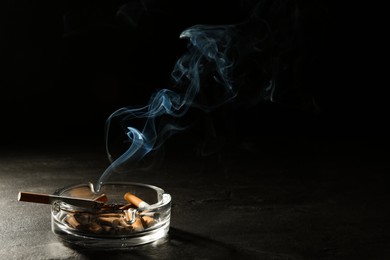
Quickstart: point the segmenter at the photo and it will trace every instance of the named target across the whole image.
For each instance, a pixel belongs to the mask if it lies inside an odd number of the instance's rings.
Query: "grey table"
[[[50,223],[50,205],[16,201],[19,191],[51,193],[57,189],[74,183],[82,183],[96,180],[108,165],[103,149],[97,146],[65,145],[14,147],[2,147],[0,154],[0,209],[0,259],[248,259],[384,259],[390,257],[390,248],[388,227],[389,219],[388,203],[390,198],[388,188],[388,152],[386,147],[377,147],[371,144],[354,142],[348,143],[313,142],[305,140],[292,140],[276,143],[264,143],[259,146],[244,145],[234,153],[227,153],[206,157],[197,157],[189,153],[167,153],[164,160],[152,168],[134,171],[131,175],[113,177],[113,179],[147,183],[163,187],[173,198],[171,226],[168,236],[160,241],[123,252],[110,252],[76,249],[66,246],[52,233]]]

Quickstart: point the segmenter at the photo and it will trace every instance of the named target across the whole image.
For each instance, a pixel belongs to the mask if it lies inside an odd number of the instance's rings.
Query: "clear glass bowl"
[[[80,198],[93,199],[103,194],[107,196],[108,200],[102,208],[97,209],[77,207],[60,201],[53,202],[51,210],[51,215],[52,231],[61,239],[65,242],[79,247],[99,249],[124,249],[153,242],[165,237],[169,231],[171,208],[171,196],[158,187],[141,183],[123,182],[110,182],[102,185],[99,194],[96,194],[91,191],[89,184],[79,184],[66,187],[56,190],[54,195]],[[129,202],[124,199],[124,195],[129,192],[144,200],[149,205],[143,208],[138,208],[134,206],[129,208]]]

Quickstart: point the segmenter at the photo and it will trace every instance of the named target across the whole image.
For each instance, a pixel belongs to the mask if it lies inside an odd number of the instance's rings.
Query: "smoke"
[[[291,92],[302,93],[301,89],[294,89],[294,85],[300,87],[292,77],[292,83],[286,86],[293,86],[293,90],[286,88],[284,83],[291,78],[289,73],[300,69],[300,64],[302,44],[302,19],[301,10],[295,1],[258,1],[250,17],[241,23],[226,25],[196,25],[188,28],[180,34],[180,38],[186,39],[188,43],[186,53],[178,59],[171,74],[173,82],[172,87],[156,91],[150,98],[148,104],[142,107],[127,107],[121,108],[111,114],[106,122],[106,149],[111,164],[103,173],[96,184],[95,190],[99,191],[101,185],[115,172],[122,172],[129,163],[134,164],[138,162],[151,152],[158,149],[168,138],[178,131],[186,129],[178,124],[178,119],[184,116],[191,107],[208,113],[225,104],[230,104],[235,107],[253,107],[260,102],[267,100],[274,102],[284,102],[283,97],[280,93]],[[115,160],[109,150],[109,137],[112,121],[119,118],[122,123],[129,141],[129,148]]]
[[[169,89],[162,89],[157,91],[150,99],[149,103],[143,107],[127,107],[121,108],[111,114],[107,120],[105,128],[106,132],[106,146],[108,157],[112,162],[108,168],[102,174],[96,186],[95,190],[99,191],[100,185],[108,179],[113,172],[119,171],[123,165],[141,160],[143,157],[154,149],[158,149],[167,138],[176,132],[183,129],[174,122],[161,125],[157,125],[157,121],[163,116],[167,116],[171,118],[179,118],[186,114],[190,107],[195,107],[205,111],[209,111],[234,98],[236,94],[234,90],[230,77],[231,70],[233,65],[227,54],[231,47],[232,26],[213,26],[197,25],[187,29],[181,33],[180,38],[188,39],[188,52],[181,57],[177,62],[172,72],[172,78],[174,82],[174,87],[181,90],[181,92],[176,92]],[[130,141],[130,146],[122,155],[113,161],[108,147],[109,133],[112,120],[118,117],[127,124],[126,134]],[[212,74],[216,87],[223,95],[211,103],[202,103],[197,100],[198,95],[201,91],[201,80],[204,73],[208,73],[211,66],[213,67]],[[143,124],[140,128],[136,128],[130,125],[132,120],[143,120]]]

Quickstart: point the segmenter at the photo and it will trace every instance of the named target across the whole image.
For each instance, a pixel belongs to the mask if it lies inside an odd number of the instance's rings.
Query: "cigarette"
[[[77,229],[81,228],[81,224],[78,222],[72,214],[68,214],[66,217],[66,219],[65,219],[68,224],[74,228]]]
[[[125,234],[129,232],[130,231],[129,228],[121,226],[120,224],[119,226],[115,227],[115,233],[118,234]]]
[[[81,225],[85,226],[90,224],[91,222],[91,218],[89,214],[76,213],[75,215],[74,213],[74,217]]]
[[[119,218],[120,225],[127,228],[130,227],[131,227],[131,225],[127,223],[125,219],[123,218]]]
[[[117,213],[99,213],[98,216],[101,217],[111,217],[118,218],[123,216],[123,214]]]
[[[106,195],[102,194],[92,199],[88,199],[53,195],[27,192],[19,192],[18,200],[21,201],[32,202],[46,204],[51,204],[57,201],[62,201],[75,206],[97,209],[97,211],[91,212],[84,212],[77,210],[68,213],[63,220],[68,226],[88,233],[101,234],[128,234],[136,232],[139,232],[151,227],[157,223],[155,212],[143,211],[141,209],[150,206],[150,205],[135,195],[129,192],[124,194],[124,198],[129,204],[107,204],[108,199]]]
[[[115,228],[116,227],[117,227],[121,224],[120,219],[121,218],[111,217],[99,217],[99,221],[103,224],[111,226]]]
[[[101,226],[103,230],[103,231],[107,233],[111,231],[112,227],[107,225],[103,225]]]
[[[130,208],[134,208],[135,205],[131,204],[133,203],[129,203],[125,205],[124,205],[118,208],[121,210],[126,210]]]
[[[142,222],[140,218],[137,218],[133,224],[132,225],[132,226],[135,232],[136,231],[140,231],[144,230],[144,227]]]
[[[101,233],[103,230],[103,228],[95,222],[94,222],[89,226],[89,230],[94,233]]]
[[[29,202],[45,204],[51,204],[55,202],[56,201],[60,201],[76,206],[88,208],[100,208],[102,207],[104,203],[100,201],[96,201],[88,199],[76,198],[72,197],[68,197],[53,195],[36,193],[26,192],[19,192],[18,197],[18,201],[22,201]]]
[[[148,207],[150,205],[138,197],[133,194],[129,192],[127,192],[126,194],[125,192],[124,199],[127,201],[133,204],[137,207],[140,208]]]
[[[154,218],[147,216],[143,216],[142,215],[141,220],[145,228],[152,226],[156,222]]]

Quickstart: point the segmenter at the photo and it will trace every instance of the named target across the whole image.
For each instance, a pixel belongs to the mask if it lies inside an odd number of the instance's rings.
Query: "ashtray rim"
[[[111,182],[107,182],[102,184],[102,187],[106,185],[125,185],[140,186],[153,189],[158,193],[161,194],[161,200],[160,200],[155,203],[148,206],[148,209],[155,209],[159,207],[163,206],[171,202],[171,198],[170,194],[165,192],[165,190],[157,186],[149,184],[137,182],[128,182],[118,181],[115,181]],[[75,183],[63,187],[58,189],[53,192],[53,195],[60,195],[64,192],[73,188],[83,187],[87,187],[90,185],[87,183]]]

